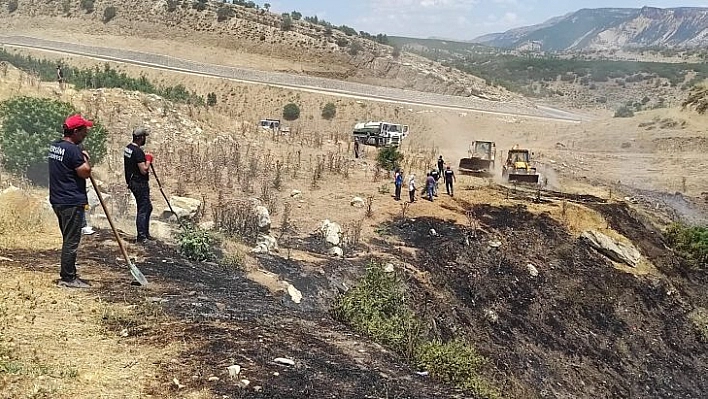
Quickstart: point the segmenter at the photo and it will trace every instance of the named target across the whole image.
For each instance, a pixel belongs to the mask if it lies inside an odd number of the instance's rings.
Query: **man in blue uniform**
[[[63,125],[63,138],[52,143],[48,152],[49,183],[50,203],[57,217],[63,240],[61,255],[60,280],[57,285],[72,288],[89,288],[89,284],[78,278],[76,268],[77,251],[80,243],[84,209],[88,202],[86,190],[86,180],[91,174],[91,165],[87,162],[90,158],[87,152],[82,150],[79,146],[87,136],[89,128],[93,126],[93,122],[85,119],[79,114],[68,116]]]

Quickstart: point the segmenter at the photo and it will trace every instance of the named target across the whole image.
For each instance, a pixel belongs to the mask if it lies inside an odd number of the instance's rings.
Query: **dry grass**
[[[10,191],[0,195],[0,250],[17,249],[41,250],[61,247],[61,236],[54,213],[41,198],[47,195],[45,190],[31,189],[33,190]]]
[[[0,290],[3,294],[0,310],[0,387],[0,398],[137,398],[145,396],[147,388],[156,382],[157,372],[154,362],[160,359],[166,359],[175,348],[168,346],[162,348],[148,347],[105,328],[105,317],[116,319],[118,314],[125,321],[139,316],[138,310],[121,305],[105,303],[91,293],[62,290],[53,286],[52,275],[41,272],[31,272],[20,270],[5,262],[0,267],[4,277],[0,282]]]

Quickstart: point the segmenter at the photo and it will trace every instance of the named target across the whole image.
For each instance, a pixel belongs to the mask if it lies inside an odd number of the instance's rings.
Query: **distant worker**
[[[456,182],[456,178],[453,171],[451,170],[449,165],[448,165],[444,173],[445,180],[446,186],[446,190],[448,195],[453,196],[453,182]]]
[[[358,138],[355,138],[354,141],[354,148],[355,158],[359,158],[359,142]]]
[[[411,203],[415,202],[415,193],[416,189],[415,178],[415,174],[412,174],[409,179],[409,195],[410,201]]]
[[[400,169],[396,169],[396,172],[394,178],[395,189],[395,193],[394,197],[396,201],[400,201],[401,192],[403,181],[403,171],[399,168]]]
[[[443,159],[442,155],[440,155],[438,160],[437,163],[439,173],[442,175],[444,171],[444,167],[445,163]]]
[[[133,130],[133,141],[124,148],[124,168],[125,180],[136,201],[137,207],[136,223],[137,235],[136,242],[141,243],[154,239],[150,234],[149,230],[150,224],[150,216],[153,209],[150,198],[149,175],[150,168],[153,162],[153,156],[149,153],[144,153],[142,147],[146,144],[148,133],[147,129],[140,127]]]
[[[431,175],[434,179],[435,183],[434,184],[433,195],[437,197],[438,196],[439,182],[441,175],[438,170],[434,169],[432,170],[431,171]]]
[[[432,176],[430,172],[427,174],[426,181],[426,188],[427,194],[429,201],[433,202],[433,197],[435,181],[434,177]]]
[[[64,79],[63,72],[61,68],[61,65],[57,65],[56,73],[57,75],[57,80],[59,84],[60,88],[63,88]]]
[[[82,234],[83,217],[88,200],[86,186],[86,181],[91,175],[91,167],[89,163],[90,155],[79,147],[88,134],[88,129],[93,126],[93,122],[86,120],[79,114],[68,116],[63,125],[63,139],[55,141],[50,145],[48,153],[49,185],[49,200],[57,217],[63,240],[61,254],[60,279],[57,285],[72,288],[87,288],[91,285],[78,278],[76,267],[77,252]]]

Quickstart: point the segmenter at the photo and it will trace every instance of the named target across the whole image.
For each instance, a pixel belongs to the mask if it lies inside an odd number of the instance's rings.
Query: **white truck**
[[[353,138],[358,140],[362,144],[379,147],[388,146],[394,146],[398,147],[409,132],[409,126],[407,125],[381,121],[370,121],[356,124],[353,131]]]

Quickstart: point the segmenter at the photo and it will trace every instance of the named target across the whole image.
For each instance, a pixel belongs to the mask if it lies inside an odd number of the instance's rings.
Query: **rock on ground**
[[[614,261],[624,263],[632,267],[636,267],[641,257],[640,252],[632,245],[619,242],[599,232],[590,230],[582,233],[581,238],[585,240],[589,245],[597,250],[601,253]]]

